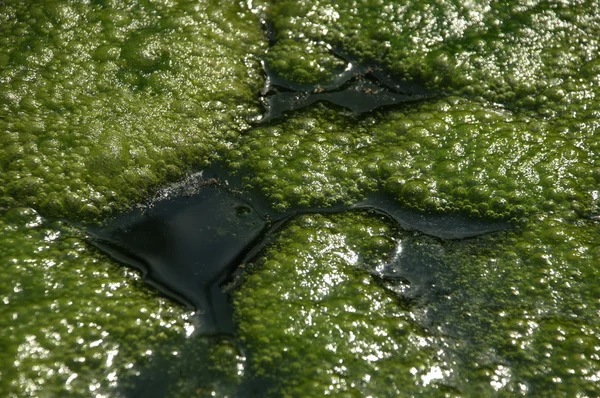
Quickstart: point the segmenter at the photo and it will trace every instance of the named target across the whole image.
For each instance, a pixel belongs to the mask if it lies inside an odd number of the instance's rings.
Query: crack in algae
[[[355,115],[367,113],[379,108],[419,102],[440,97],[442,93],[425,89],[422,85],[414,82],[409,82],[391,75],[379,66],[374,64],[364,64],[337,54],[346,64],[345,69],[336,75],[330,82],[310,84],[291,81],[279,75],[264,61],[262,63],[265,74],[265,85],[261,93],[261,100],[267,112],[256,121],[263,123],[279,118],[288,112],[304,108],[320,101],[327,102],[348,109]]]
[[[407,232],[412,230],[441,239],[464,239],[509,228],[511,224],[504,220],[475,219],[461,214],[428,214],[406,209],[381,193],[376,193],[353,205],[337,205],[325,208],[297,208],[284,212],[274,211],[259,194],[239,192],[227,179],[209,177],[211,171],[205,171],[186,183],[163,190],[146,206],[121,215],[105,226],[89,226],[90,243],[119,262],[142,271],[146,282],[171,298],[197,311],[199,330],[201,334],[233,334],[235,329],[232,317],[233,311],[228,294],[232,287],[224,289],[223,285],[231,281],[232,276],[255,258],[292,219],[303,214],[361,211],[385,218]]]

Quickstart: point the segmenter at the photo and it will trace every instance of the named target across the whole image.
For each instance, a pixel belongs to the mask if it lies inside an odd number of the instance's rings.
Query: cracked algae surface
[[[321,396],[325,394],[359,396],[391,396],[430,393],[438,389],[423,381],[434,368],[439,370],[441,361],[435,353],[435,339],[414,322],[410,308],[380,286],[374,278],[356,266],[373,266],[393,248],[394,240],[390,235],[390,227],[381,220],[353,214],[344,216],[303,216],[287,229],[276,243],[256,265],[256,273],[251,271],[234,295],[241,337],[252,354],[250,372],[274,386],[265,393],[271,396]]]
[[[382,112],[359,121],[324,108],[315,108],[271,125],[254,129],[243,136],[240,148],[229,153],[232,167],[252,170],[246,178],[249,184],[259,186],[276,205],[284,208],[296,205],[323,205],[360,199],[367,193],[381,188],[404,204],[421,210],[438,211],[462,210],[477,216],[500,218],[520,217],[533,212],[562,209],[583,215],[595,208],[600,180],[600,161],[597,156],[599,143],[592,138],[597,134],[598,122],[594,119],[579,123],[565,117],[550,121],[455,97],[447,97],[404,109]]]
[[[600,324],[598,190],[600,175],[597,153],[600,13],[595,2],[509,4],[490,2],[324,2],[314,1],[262,3],[254,10],[233,2],[56,2],[37,6],[5,1],[0,8],[0,203],[2,308],[0,390],[5,396],[116,396],[139,390],[153,368],[162,373],[161,358],[169,358],[172,396],[242,395],[249,390],[275,396],[403,396],[424,394],[435,396],[600,395]],[[152,189],[221,157],[248,187],[262,191],[276,208],[354,203],[372,191],[383,190],[406,206],[429,212],[461,211],[477,216],[519,220],[516,229],[464,241],[443,241],[401,231],[371,213],[302,216],[287,226],[246,270],[240,285],[233,291],[241,350],[230,341],[201,340],[190,349],[191,314],[143,286],[138,277],[88,248],[77,229],[52,220],[100,219],[145,197]],[[448,95],[412,105],[379,110],[362,118],[320,103],[266,125],[253,126],[247,121],[259,112],[257,97],[262,83],[259,62],[268,44],[258,16],[269,22],[272,38],[266,57],[269,67],[287,79],[301,83],[328,82],[352,59],[378,66],[400,78],[417,81]]]
[[[93,218],[139,199],[159,183],[179,177],[192,165],[206,164],[219,149],[227,148],[240,132],[249,126],[244,120],[258,111],[255,94],[261,84],[257,60],[264,43],[260,27],[251,13],[231,2],[219,6],[210,2],[60,2],[31,5],[14,2],[4,3],[0,12],[2,29],[0,115],[3,172],[0,178],[2,207],[21,205],[42,209],[48,215]]]
[[[287,43],[292,40],[304,50],[292,53],[272,65],[276,71],[291,79],[304,74],[321,77],[316,72],[321,64],[330,65],[336,51],[367,62],[374,62],[400,76],[424,82],[430,86],[473,97],[480,97],[512,107],[540,109],[549,115],[556,112],[591,111],[585,104],[598,95],[598,54],[599,46],[598,3],[591,1],[568,3],[534,1],[529,3],[481,1],[457,2],[437,1],[425,3],[406,1],[342,1],[333,3],[308,0],[304,1],[282,1],[271,7],[268,17],[272,22],[275,40],[274,51],[278,51],[278,46],[292,47]],[[313,54],[324,53],[320,59]]]
[[[9,2],[0,4],[0,184],[2,313],[0,387],[3,396],[115,396],[126,389],[128,381],[156,357],[164,342],[189,334],[193,329],[190,312],[148,290],[133,272],[126,271],[91,249],[77,232],[54,223],[51,219],[94,220],[131,205],[159,185],[179,177],[193,166],[203,165],[228,146],[248,125],[245,120],[259,111],[255,94],[261,85],[258,58],[265,47],[260,25],[251,11],[234,2],[140,1],[61,1],[37,3]]]
[[[0,388],[4,396],[84,396],[100,394],[116,390],[122,380],[135,374],[136,367],[150,359],[154,350],[160,349],[158,342],[184,334],[187,328],[193,328],[189,314],[164,299],[156,297],[143,288],[138,274],[121,267],[90,251],[79,233],[61,224],[48,222],[30,208],[14,208],[5,214],[0,224],[2,236],[0,284],[3,302],[0,340],[3,348],[0,363],[2,378]]]
[[[600,226],[589,222],[568,222],[556,216],[537,216],[525,228],[463,241],[442,241],[417,234],[393,231],[384,222],[367,215],[305,216],[295,222],[252,268],[239,290],[234,294],[241,338],[251,354],[249,372],[273,386],[266,393],[275,396],[415,396],[454,396],[597,395],[600,358],[597,312],[600,308],[597,289],[591,281],[598,279],[600,254],[598,238]],[[396,255],[391,264],[396,278],[380,279],[382,262],[388,260],[394,246]]]

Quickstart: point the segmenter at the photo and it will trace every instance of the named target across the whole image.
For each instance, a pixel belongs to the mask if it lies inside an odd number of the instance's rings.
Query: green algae
[[[280,131],[301,129],[325,143],[326,147],[311,150],[308,136],[304,148],[302,140],[291,150],[288,143],[276,147],[274,154],[287,159],[269,161],[280,166],[264,173],[265,160],[255,153],[252,168],[258,175],[252,177],[274,201],[284,207],[290,204],[355,200],[373,187],[380,186],[406,204],[419,209],[439,211],[458,210],[490,217],[519,217],[530,212],[554,211],[559,207],[570,207],[580,215],[597,209],[597,146],[595,138],[598,127],[597,96],[599,72],[597,67],[599,12],[594,2],[584,2],[574,9],[563,5],[542,3],[529,6],[465,2],[449,3],[441,1],[425,5],[408,2],[341,2],[323,4],[317,1],[279,2],[268,10],[266,17],[272,24],[275,38],[287,43],[295,38],[299,46],[320,46],[350,55],[361,62],[372,62],[399,77],[420,82],[433,88],[460,95],[463,99],[450,97],[405,111],[379,114],[358,124],[336,114],[304,113],[280,123]],[[354,136],[352,144],[329,146],[334,136],[349,132]],[[274,140],[274,127],[252,131],[255,140]],[[293,160],[308,157],[309,177]],[[294,79],[294,73],[273,65],[274,71],[289,79]],[[256,144],[254,140],[241,147],[242,151]],[[277,51],[278,41],[274,40],[271,51]],[[287,57],[297,57],[296,52],[290,51]],[[333,79],[334,70],[323,82]]]
[[[324,206],[339,202],[357,201],[369,192],[381,188],[408,206],[427,211],[464,211],[473,215],[495,218],[519,218],[529,213],[566,208],[583,215],[594,208],[600,181],[594,171],[600,166],[598,141],[593,139],[598,127],[594,121],[569,128],[567,118],[551,121],[456,97],[448,97],[387,112],[383,112],[358,120],[323,107],[315,107],[268,126],[255,128],[243,136],[239,149],[229,152],[230,167],[250,171],[246,176],[247,183],[261,188],[271,201],[284,208],[297,205]]]
[[[431,393],[437,390],[436,383],[422,382],[422,378],[441,365],[431,336],[414,322],[410,310],[382,287],[363,268],[374,266],[394,248],[393,228],[383,220],[370,218],[362,214],[325,215],[304,216],[292,223],[277,241],[253,267],[234,296],[238,319],[240,338],[249,352],[250,372],[272,388],[263,393],[269,396],[390,396]]]
[[[523,230],[511,233],[487,245],[488,249],[483,255],[464,257],[474,250],[466,247],[451,271],[439,272],[434,276],[450,293],[448,297],[430,305],[432,327],[443,333],[464,338],[463,342],[454,347],[458,354],[456,380],[469,380],[469,384],[460,384],[466,395],[489,395],[496,390],[500,396],[550,395],[559,396],[594,396],[599,394],[598,381],[600,369],[598,312],[600,305],[597,286],[589,281],[598,279],[598,243],[600,225],[587,221],[573,221],[560,215],[540,215],[532,218]]]
[[[598,96],[598,72],[597,63],[600,11],[596,2],[583,0],[576,5],[547,2],[535,2],[525,5],[518,2],[496,3],[486,1],[450,2],[441,0],[427,3],[404,1],[387,2],[381,1],[340,1],[333,3],[314,0],[277,2],[266,15],[273,25],[276,38],[282,38],[282,45],[292,49],[288,42],[295,39],[300,50],[286,54],[279,62],[283,65],[305,52],[316,54],[332,47],[364,61],[376,62],[398,75],[425,82],[434,87],[516,107],[540,109],[545,113],[577,111],[583,114],[595,113],[584,105]],[[273,64],[277,72],[291,78],[306,67],[303,63],[297,63],[296,71]],[[311,59],[309,64],[318,65],[320,61]],[[280,53],[275,42],[273,51]],[[328,62],[330,55],[326,55],[323,62]]]
[[[319,105],[267,126],[251,127],[246,118],[258,112],[255,97],[261,83],[257,60],[266,49],[254,12],[232,3],[108,2],[47,2],[42,5],[1,4],[0,11],[0,202],[3,314],[0,390],[10,396],[115,394],[135,390],[137,372],[158,362],[166,346],[207,358],[203,366],[176,354],[184,363],[170,367],[175,396],[227,395],[242,391],[246,379],[266,380],[272,395],[320,396],[326,392],[342,394],[504,396],[526,395],[597,396],[600,378],[598,276],[599,223],[581,218],[599,210],[600,168],[598,162],[599,13],[595,2],[511,4],[480,2],[351,2],[283,1],[261,6],[275,36],[265,59],[278,74],[301,83],[328,82],[346,64],[334,52],[377,64],[398,76],[458,95],[359,118]],[[243,358],[229,341],[172,344],[191,330],[188,312],[147,292],[135,274],[118,267],[89,249],[73,229],[49,222],[35,214],[94,219],[143,198],[151,188],[222,155],[251,188],[261,189],[278,208],[352,203],[381,188],[407,206],[430,211],[464,211],[480,216],[522,219],[519,231],[451,244],[420,237],[433,264],[417,272],[410,283],[371,276],[405,236],[374,217],[354,214],[304,217],[282,232],[281,237],[254,265],[235,294],[240,337],[252,359],[245,374]],[[412,288],[423,280],[430,281],[417,295]]]
[[[0,333],[0,344],[3,348],[0,360],[0,390],[5,397],[46,396],[87,396],[92,393],[114,395],[122,386],[121,381],[135,375],[152,357],[164,342],[186,334],[186,329],[193,330],[190,313],[149,292],[135,273],[110,262],[98,254],[91,252],[78,232],[62,224],[45,220],[31,208],[12,208],[0,221],[2,244],[0,248],[0,280],[3,306]]]
[[[324,216],[306,216],[294,222],[251,269],[234,296],[238,315],[240,337],[250,353],[248,371],[272,385],[267,394],[279,396],[367,395],[380,396],[406,396],[425,394],[429,396],[513,396],[539,395],[552,392],[558,396],[597,396],[600,360],[597,312],[600,308],[598,287],[588,282],[598,279],[598,237],[600,227],[597,223],[568,221],[558,216],[538,216],[523,230],[451,243],[393,230],[382,221],[365,215],[345,214]],[[394,251],[395,244],[404,252],[412,249],[415,261],[400,257],[395,263],[398,273],[395,278],[380,280],[371,276]],[[413,280],[409,288],[401,275]]]
[[[335,56],[325,47],[321,46],[309,41],[305,42],[301,42],[291,39],[278,40],[276,47],[272,47],[265,56],[265,60],[270,68],[271,68],[279,74],[299,83],[306,83],[327,82],[331,80],[334,73],[342,71],[345,66],[345,62],[341,59]]]
[[[258,112],[255,94],[261,85],[259,59],[265,41],[253,13],[233,2],[176,2],[55,2],[32,5],[5,1],[0,9],[2,67],[0,71],[0,166],[4,171],[0,179],[0,207],[24,206],[40,209],[47,215],[93,219],[140,199],[159,183],[179,177],[193,165],[205,165],[221,149],[227,148],[248,125],[245,119]]]
[[[83,2],[57,1],[34,4],[4,1],[0,7],[0,185],[2,288],[3,293],[2,362],[0,366],[0,387],[3,397],[117,395],[163,350],[167,342],[192,332],[192,314],[148,291],[136,273],[123,269],[92,250],[75,230],[47,220],[59,218],[97,220],[146,196],[155,186],[180,177],[193,166],[205,165],[227,147],[249,126],[246,120],[260,111],[255,93],[261,88],[259,57],[265,45],[259,23],[250,10],[233,2],[183,2],[121,1]]]

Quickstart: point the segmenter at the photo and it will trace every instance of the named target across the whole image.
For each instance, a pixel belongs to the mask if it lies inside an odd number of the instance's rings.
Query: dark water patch
[[[306,83],[291,80],[279,74],[265,60],[262,63],[265,74],[265,84],[261,94],[261,99],[265,108],[265,113],[257,122],[264,123],[277,118],[288,112],[300,109],[311,105],[317,102],[327,102],[350,110],[353,114],[358,115],[371,112],[378,108],[418,102],[442,96],[444,93],[426,88],[426,82],[417,81],[407,76],[401,76],[391,73],[388,69],[377,63],[362,61],[351,55],[340,46],[325,45],[333,57],[337,58],[345,64],[345,68],[339,68],[325,81],[314,83]],[[270,47],[274,47],[278,43],[277,33],[273,22],[263,17],[262,24]]]
[[[379,193],[373,193],[365,200],[354,205],[355,208],[367,208],[390,216],[402,229],[418,231],[426,235],[436,237],[442,239],[465,239],[503,230],[510,228],[511,224],[508,220],[500,219],[476,218],[461,212],[447,213],[421,212],[400,206],[399,203],[387,195]]]
[[[423,85],[391,75],[377,65],[363,64],[345,58],[346,68],[330,81],[322,84],[314,84],[300,83],[288,80],[277,74],[263,61],[263,66],[266,74],[265,85],[261,93],[266,112],[259,122],[263,123],[277,118],[288,112],[300,109],[315,103],[324,101],[350,110],[354,114],[360,114],[367,113],[379,108],[384,107],[417,102],[440,97],[441,93],[431,91],[426,89]]]
[[[97,247],[119,261],[142,271],[146,282],[155,287],[171,298],[199,311],[207,332],[215,331],[232,333],[231,310],[226,297],[219,287],[233,269],[243,261],[246,251],[258,244],[268,229],[269,221],[253,208],[251,204],[230,190],[215,184],[206,184],[192,196],[182,196],[156,201],[146,208],[136,209],[117,218],[105,227],[91,227],[87,229],[94,238],[90,241]]]
[[[87,228],[92,244],[119,262],[142,271],[145,281],[169,297],[197,311],[199,318],[199,333],[204,334],[233,334],[232,308],[228,295],[221,287],[229,281],[236,270],[243,270],[244,265],[252,261],[289,221],[302,214],[319,213],[336,213],[348,211],[363,211],[385,217],[405,231],[412,231],[439,239],[463,239],[509,228],[511,224],[506,221],[475,219],[459,214],[420,213],[400,207],[397,202],[381,194],[373,194],[365,200],[353,205],[340,205],[324,208],[299,208],[284,212],[273,211],[262,196],[254,192],[242,192],[236,189],[234,181],[217,178],[213,170],[198,174],[182,183],[163,189],[146,205],[119,216],[104,226],[91,226]],[[381,277],[391,277],[392,264]],[[413,276],[408,278],[411,282],[416,281]]]

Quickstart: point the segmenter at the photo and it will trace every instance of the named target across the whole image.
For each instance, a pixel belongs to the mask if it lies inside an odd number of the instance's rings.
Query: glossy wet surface
[[[0,260],[0,344],[0,395],[9,397],[72,396],[136,396],[137,391],[184,396],[236,396],[253,380],[272,386],[262,396],[600,396],[599,270],[600,98],[600,9],[597,2],[504,4],[483,1],[375,2],[304,0],[265,2],[152,1],[28,2],[5,0],[0,5]],[[223,340],[198,334],[200,319],[188,307],[212,304],[210,282],[183,280],[169,269],[169,257],[181,262],[182,252],[205,253],[203,248],[186,249],[173,242],[156,242],[146,234],[138,240],[121,233],[126,249],[107,238],[106,249],[144,270],[151,259],[175,285],[160,287],[175,298],[178,284],[195,293],[170,300],[145,284],[136,272],[93,247],[72,223],[100,221],[138,202],[149,201],[153,190],[218,160],[225,162],[232,172],[248,171],[243,186],[261,193],[270,206],[295,213],[261,211],[249,220],[267,223],[266,234],[247,246],[250,263],[237,268],[243,281],[227,291],[234,303],[235,337]],[[429,234],[448,231],[452,216],[440,227],[426,211],[471,215],[477,219],[516,219],[520,227],[463,239],[437,238]],[[426,87],[453,95],[370,108],[393,95],[420,95],[409,88],[395,89],[377,67],[394,74],[390,82],[423,81]],[[338,203],[356,203],[380,188],[404,206],[423,210],[415,216],[387,208],[334,211]],[[278,117],[266,123],[249,122],[264,112],[258,98],[265,81],[261,58],[275,70],[267,97],[283,94]],[[148,224],[158,234],[183,220],[154,211]],[[223,204],[253,201],[260,196],[231,190]],[[143,232],[144,216],[138,213],[122,224]],[[210,274],[218,281],[232,270],[217,261]],[[275,37],[265,37],[261,21],[271,21]],[[182,203],[193,191],[163,198]],[[229,217],[206,215],[209,225]],[[339,57],[333,50],[360,59],[360,63]],[[213,206],[218,195],[207,194],[204,202]],[[236,251],[245,243],[228,235]],[[204,309],[206,329],[213,311]],[[348,106],[345,98],[354,98],[358,107]]]
[[[503,220],[477,219],[458,214],[430,214],[404,209],[395,201],[382,194],[372,194],[365,200],[350,206],[339,205],[326,208],[299,208],[282,213],[265,206],[263,198],[248,193],[244,194],[207,171],[207,178],[194,179],[185,196],[185,184],[165,197],[158,196],[146,206],[121,215],[104,227],[88,226],[92,244],[118,261],[143,272],[146,282],[170,297],[196,310],[200,319],[198,331],[202,334],[234,334],[231,303],[223,286],[237,270],[238,277],[246,264],[251,262],[286,224],[298,216],[317,213],[364,212],[375,217],[382,217],[406,231],[414,231],[441,239],[465,239],[509,228],[511,223]],[[386,266],[380,276],[395,278],[394,266]],[[408,245],[401,256],[414,261]],[[396,262],[400,257],[396,256],[392,262]]]
[[[334,77],[332,81],[320,84],[304,84],[290,81],[278,75],[263,62],[263,66],[266,74],[265,87],[261,93],[266,112],[258,121],[264,123],[282,116],[288,112],[304,108],[317,102],[326,102],[344,108],[355,115],[367,113],[379,108],[423,101],[429,99],[440,97],[441,93],[427,90],[422,86],[413,82],[408,82],[393,76],[376,65],[361,65],[355,61],[345,60],[346,68]]]

